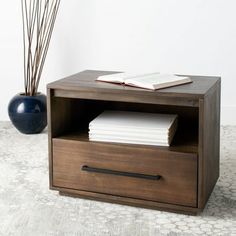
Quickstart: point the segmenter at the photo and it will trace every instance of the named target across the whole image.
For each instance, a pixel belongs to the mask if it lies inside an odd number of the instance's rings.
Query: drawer
[[[154,201],[166,203],[196,207],[197,203],[197,154],[191,153],[172,152],[168,150],[150,146],[128,145],[93,142],[85,142],[72,140],[60,139],[53,139],[53,186],[58,187],[113,195]]]

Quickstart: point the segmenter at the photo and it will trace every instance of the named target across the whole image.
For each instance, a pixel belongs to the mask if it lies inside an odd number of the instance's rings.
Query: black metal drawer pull
[[[81,171],[93,172],[105,174],[117,175],[121,176],[125,176],[137,178],[140,178],[152,180],[158,180],[162,177],[159,175],[149,175],[136,173],[132,173],[120,171],[111,170],[107,169],[95,168],[84,165],[81,169],[83,170]]]

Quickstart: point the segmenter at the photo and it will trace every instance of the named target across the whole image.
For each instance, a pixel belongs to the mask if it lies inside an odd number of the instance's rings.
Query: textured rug
[[[197,216],[190,216],[112,204],[61,196],[56,192],[48,189],[48,174],[47,135],[46,130],[43,134],[29,136],[21,134],[15,130],[9,122],[0,122],[0,236],[14,235],[19,236],[83,236],[98,235],[106,236],[110,235],[119,236],[173,235],[227,235],[236,235],[236,127],[222,127],[221,132],[221,176],[213,192],[203,213]]]

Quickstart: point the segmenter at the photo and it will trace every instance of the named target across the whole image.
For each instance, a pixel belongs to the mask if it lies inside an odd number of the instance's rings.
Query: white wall
[[[193,1],[185,0],[80,0],[62,0],[59,14],[41,83],[41,91],[45,91],[46,83],[85,69],[118,70],[124,71],[129,70],[156,71],[185,74],[210,75],[222,75],[222,124],[236,124],[236,40],[236,0],[197,0]],[[0,120],[7,120],[7,105],[11,97],[18,92],[23,90],[23,64],[20,1],[5,1],[1,3],[0,16],[0,77]]]

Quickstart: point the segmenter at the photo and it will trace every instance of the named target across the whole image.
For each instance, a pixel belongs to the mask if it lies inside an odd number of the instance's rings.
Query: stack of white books
[[[142,144],[146,145],[169,146],[175,134],[177,127],[177,115],[168,114],[146,113],[141,112],[119,111],[111,111],[109,110],[102,113],[89,123],[89,140],[94,141],[112,142],[119,143]]]

